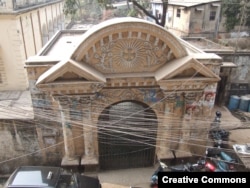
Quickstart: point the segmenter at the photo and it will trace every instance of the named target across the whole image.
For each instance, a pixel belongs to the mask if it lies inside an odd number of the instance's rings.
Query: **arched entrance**
[[[133,168],[150,166],[153,164],[155,155],[156,134],[157,130],[157,119],[155,114],[153,110],[146,105],[135,101],[123,101],[112,105],[106,108],[99,117],[98,126],[99,159],[100,170],[109,170],[118,169]]]

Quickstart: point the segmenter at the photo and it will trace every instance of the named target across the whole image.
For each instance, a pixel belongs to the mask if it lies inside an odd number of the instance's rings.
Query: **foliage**
[[[98,0],[99,5],[105,8],[106,9],[114,9],[113,4],[112,6],[113,1],[111,0]]]
[[[78,5],[77,0],[65,0],[64,8],[63,11],[65,15],[75,15],[77,11],[78,7],[79,9]]]
[[[114,9],[113,4],[114,0],[65,0],[64,9],[64,11],[63,9],[65,15],[70,15],[72,19],[73,18],[83,19],[88,16],[88,17],[96,11],[97,11],[97,8],[93,8],[94,5],[99,7],[99,12],[100,10],[101,9],[110,10]],[[153,15],[151,10],[150,9],[150,0],[127,0],[127,4],[129,12],[127,16],[139,17],[143,18],[143,17],[147,16],[155,20],[155,23],[164,27],[165,25],[165,21],[168,4],[168,0],[162,0],[162,15],[160,20],[157,16]],[[133,3],[133,9],[130,9],[129,5],[129,1]],[[96,15],[101,15],[98,13],[96,13]],[[118,15],[117,13],[114,15]],[[99,17],[94,16],[97,18]]]
[[[71,16],[71,19],[75,19],[82,20],[88,18],[95,19],[99,19],[100,15],[102,14],[101,11],[102,10],[114,9],[113,5],[112,4],[113,0],[65,0],[64,7],[63,11],[66,16],[68,15]]]
[[[128,14],[128,16],[133,17],[137,17],[138,12],[134,9],[131,9]]]
[[[226,19],[224,25],[227,31],[230,31],[235,28],[234,27],[238,25],[245,26],[250,26],[250,7],[249,0],[223,0],[222,12],[223,16],[225,16]]]
[[[247,5],[245,7],[245,13],[246,11],[245,20],[245,24],[246,26],[250,26],[250,1],[248,0],[247,3]]]

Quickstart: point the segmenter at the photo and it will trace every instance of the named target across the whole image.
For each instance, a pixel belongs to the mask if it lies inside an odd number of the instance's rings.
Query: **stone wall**
[[[236,66],[237,67],[229,68],[222,68],[221,72],[220,74],[223,79],[224,83],[221,83],[221,88],[223,88],[223,90],[220,95],[220,98],[219,103],[226,106],[229,104],[230,96],[233,95],[243,96],[249,94],[250,94],[250,62],[249,64],[250,57],[248,53],[248,51],[240,51],[236,53],[224,54],[220,54],[223,58],[225,62],[233,62]]]
[[[60,166],[61,158],[63,150],[63,144],[62,139],[61,126],[58,127],[58,122],[46,121],[46,118],[40,119],[33,120],[21,120],[0,120],[0,150],[1,154],[0,159],[0,174],[8,174],[12,173],[15,168],[22,165],[51,165]]]
[[[39,152],[39,144],[37,138],[36,129],[34,125],[34,122],[30,121],[7,120],[0,120],[0,148],[1,154],[0,159],[1,163],[0,168],[0,174],[7,174],[12,172],[17,166],[22,165],[28,164],[30,165],[35,164],[39,164],[41,160],[41,156]]]

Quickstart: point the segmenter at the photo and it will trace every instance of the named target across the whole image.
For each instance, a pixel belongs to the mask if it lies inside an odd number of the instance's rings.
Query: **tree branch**
[[[128,0],[128,1],[133,3],[133,5],[140,9],[142,11],[143,11],[144,14],[151,18],[155,20],[156,24],[161,26],[164,27],[165,27],[166,19],[167,12],[168,6],[168,2],[170,1],[166,0],[162,0],[163,9],[162,10],[162,14],[161,21],[159,21],[159,19],[148,11],[141,5],[135,0]]]
[[[141,5],[135,0],[128,0],[133,3],[133,5],[137,7],[141,10],[142,10],[144,14],[150,17],[155,20],[156,24],[161,25],[158,19],[158,18],[151,14]]]

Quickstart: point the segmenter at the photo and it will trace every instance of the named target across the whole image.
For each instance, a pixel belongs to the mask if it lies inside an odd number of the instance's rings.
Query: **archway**
[[[112,105],[106,108],[99,117],[98,126],[99,159],[100,170],[109,170],[118,169],[133,168],[144,167],[153,165],[155,156],[155,150],[157,130],[157,120],[156,115],[153,110],[146,105],[142,103],[135,101],[123,101]]]

